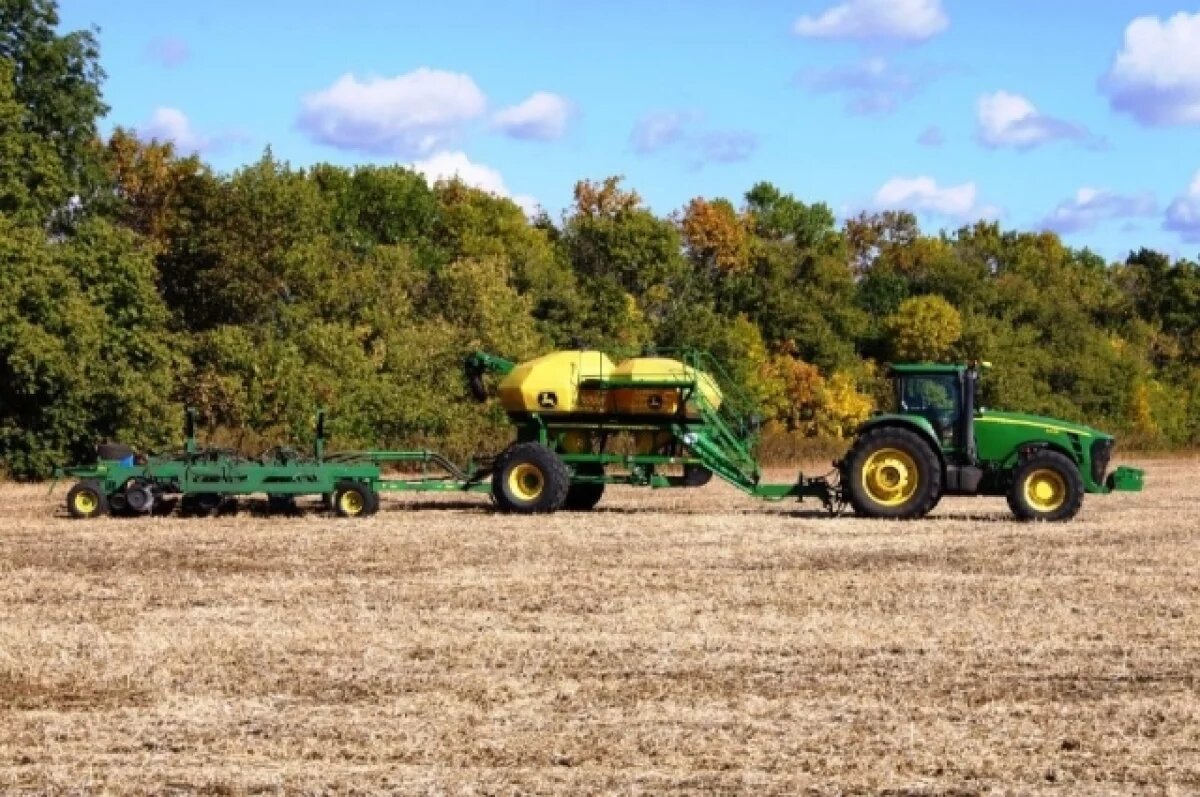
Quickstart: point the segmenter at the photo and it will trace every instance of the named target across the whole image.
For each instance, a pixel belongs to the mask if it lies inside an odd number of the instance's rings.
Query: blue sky
[[[63,28],[99,26],[111,126],[133,127],[146,137],[169,138],[226,172],[259,157],[266,146],[293,164],[412,163],[432,177],[451,173],[557,215],[569,204],[575,180],[621,174],[658,212],[669,213],[695,196],[739,198],[756,181],[767,179],[804,200],[826,202],[840,215],[893,207],[913,209],[931,231],[990,216],[1018,229],[1056,229],[1069,241],[1117,258],[1141,244],[1193,258],[1200,252],[1200,4],[1124,0],[692,0],[366,2],[209,0],[203,4],[100,0],[60,0]]]

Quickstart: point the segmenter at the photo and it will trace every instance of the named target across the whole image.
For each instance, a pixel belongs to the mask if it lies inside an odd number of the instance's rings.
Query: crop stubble
[[[486,499],[392,499],[369,521],[339,521],[313,510],[301,517],[70,521],[44,486],[0,486],[0,791],[7,793],[350,793],[679,792],[964,794],[985,793],[1194,793],[1200,789],[1200,556],[1200,467],[1192,460],[1149,461],[1147,492],[1088,499],[1078,521],[1061,526],[1012,523],[1003,500],[946,499],[928,520],[906,524],[825,518],[810,504],[759,504],[720,484],[695,491],[612,490],[599,511],[530,518],[493,514]]]

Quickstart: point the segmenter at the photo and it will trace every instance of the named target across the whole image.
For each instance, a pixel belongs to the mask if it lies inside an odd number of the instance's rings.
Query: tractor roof
[[[890,365],[890,371],[895,374],[904,375],[935,374],[958,374],[965,370],[967,366],[960,364],[927,363],[902,363]]]

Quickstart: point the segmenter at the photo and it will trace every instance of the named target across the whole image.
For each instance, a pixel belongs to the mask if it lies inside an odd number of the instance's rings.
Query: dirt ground
[[[924,522],[897,523],[825,518],[810,504],[760,504],[721,484],[690,492],[612,489],[597,512],[533,518],[493,514],[486,498],[387,499],[378,517],[341,521],[313,510],[299,517],[71,521],[45,486],[0,486],[0,794],[746,793],[751,794],[1200,794],[1200,462],[1149,461],[1146,493],[1089,497],[1077,521],[1059,526],[1012,523],[1003,499],[948,499]]]

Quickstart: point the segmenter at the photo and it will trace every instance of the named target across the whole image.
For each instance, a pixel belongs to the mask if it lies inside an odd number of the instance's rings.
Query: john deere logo
[[[557,397],[555,392],[543,392],[538,395],[537,401],[540,407],[547,409],[557,407]]]
[[[658,410],[662,408],[663,400],[661,395],[653,394],[648,397],[647,402],[648,407],[652,410]]]

